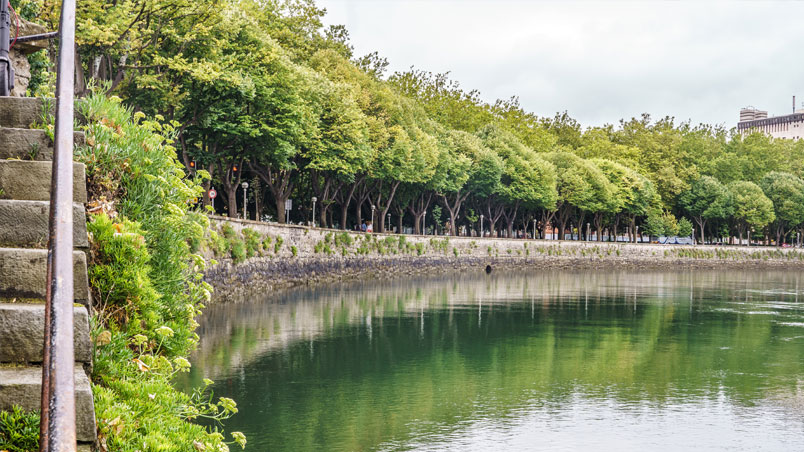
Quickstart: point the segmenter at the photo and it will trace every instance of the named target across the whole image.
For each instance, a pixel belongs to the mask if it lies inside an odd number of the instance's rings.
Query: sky
[[[736,126],[740,108],[751,105],[775,115],[792,113],[792,95],[796,95],[799,109],[804,101],[804,2],[611,1],[415,0],[317,0],[318,5],[327,9],[325,24],[346,24],[357,57],[376,50],[390,61],[389,72],[415,68],[439,73],[446,72],[466,90],[478,89],[486,102],[518,96],[522,107],[540,116],[551,116],[565,110],[584,126],[600,126],[648,113],[654,118],[673,116],[679,121]]]

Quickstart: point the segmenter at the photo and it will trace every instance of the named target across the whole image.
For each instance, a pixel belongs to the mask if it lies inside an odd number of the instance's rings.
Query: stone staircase
[[[31,125],[41,117],[44,106],[42,101],[34,98],[0,97],[0,410],[9,410],[14,403],[26,410],[40,410],[44,318],[44,302],[47,284],[46,272],[49,206],[53,144],[43,130],[31,130]],[[92,362],[92,347],[89,334],[89,312],[90,300],[87,275],[87,257],[88,245],[84,204],[86,200],[85,169],[84,164],[74,163],[74,273],[75,303],[74,307],[76,419],[78,450],[88,450],[97,441],[93,397],[88,376]],[[75,143],[83,143],[83,134],[76,132]]]

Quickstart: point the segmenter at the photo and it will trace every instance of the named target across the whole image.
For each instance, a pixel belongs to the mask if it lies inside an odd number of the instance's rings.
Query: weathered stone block
[[[0,367],[0,410],[9,410],[15,404],[27,411],[40,410],[42,367]],[[94,404],[89,380],[81,365],[77,365],[74,369],[75,381],[76,431],[77,441],[92,442],[96,439]]]
[[[0,247],[43,248],[47,247],[49,232],[49,215],[50,203],[45,201],[0,200]],[[73,246],[79,248],[89,248],[86,227],[86,217],[83,204],[73,203]]]
[[[41,363],[43,359],[42,355],[44,336],[44,324],[45,304],[5,303],[0,303],[0,363]],[[92,358],[92,351],[89,334],[89,326],[88,313],[86,307],[74,307],[74,335],[75,361],[83,363],[90,363]]]
[[[52,162],[40,161],[0,160],[0,199],[9,199],[39,201],[48,201],[50,197],[50,192],[52,168]],[[73,200],[81,204],[87,201],[86,186],[85,165],[81,163],[73,163]]]
[[[0,248],[0,297],[4,298],[33,299],[44,299],[47,285],[47,249],[28,249]],[[75,301],[88,306],[89,300],[86,255],[80,251],[73,251],[74,293]]]
[[[18,159],[27,160],[50,161],[53,157],[54,147],[53,143],[44,130],[38,129],[8,128],[4,128],[0,130],[0,159]],[[83,132],[74,132],[74,142],[76,146],[85,144],[85,136]]]
[[[38,98],[18,97],[0,97],[0,127],[19,128],[30,128],[31,124],[37,122],[41,122],[41,117],[45,106],[42,100]],[[55,106],[55,100],[50,100],[50,113],[53,113]]]

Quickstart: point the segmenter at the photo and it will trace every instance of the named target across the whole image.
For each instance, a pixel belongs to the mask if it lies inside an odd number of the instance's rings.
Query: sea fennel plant
[[[221,420],[237,412],[234,401],[224,398],[214,400],[207,384],[187,395],[171,385],[175,373],[186,371],[190,365],[186,358],[197,342],[195,318],[209,299],[212,288],[201,279],[206,262],[200,255],[192,253],[190,244],[199,244],[208,225],[206,217],[192,208],[192,200],[201,195],[201,181],[209,176],[202,171],[189,177],[178,162],[173,142],[177,123],[165,123],[161,117],[148,118],[125,107],[118,99],[95,92],[76,106],[85,122],[86,145],[76,148],[76,160],[86,163],[91,261],[89,271],[94,306],[93,333],[95,344],[93,382],[101,451],[226,451],[229,445],[221,433],[190,422],[201,417]],[[233,440],[243,446],[246,438],[234,431]]]

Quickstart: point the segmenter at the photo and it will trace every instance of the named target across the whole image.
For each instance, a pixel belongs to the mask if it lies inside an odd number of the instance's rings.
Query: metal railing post
[[[76,430],[74,376],[73,310],[74,296],[73,263],[73,117],[73,108],[75,49],[75,0],[64,0],[62,4],[56,94],[55,145],[52,169],[49,227],[50,236],[48,258],[45,335],[43,368],[40,451],[47,452],[61,452],[76,451]]]
[[[14,73],[11,60],[9,54],[10,48],[10,31],[11,25],[8,0],[0,0],[0,96],[10,96],[14,85]]]

